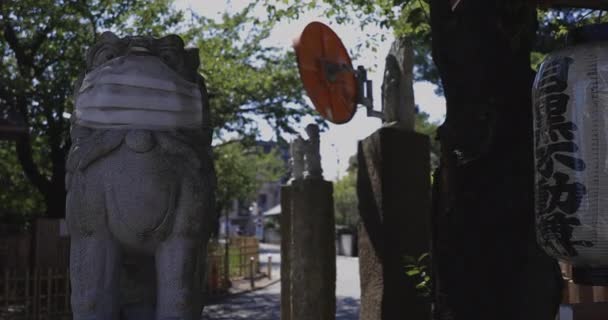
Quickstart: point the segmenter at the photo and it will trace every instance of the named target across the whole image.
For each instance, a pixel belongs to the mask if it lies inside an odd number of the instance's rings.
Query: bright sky
[[[331,26],[336,33],[340,36],[346,48],[350,49],[363,42],[365,34],[385,34],[387,40],[381,43],[376,52],[369,49],[362,49],[359,59],[353,61],[354,67],[362,65],[368,68],[368,78],[373,81],[374,100],[376,110],[380,110],[380,87],[382,82],[385,57],[394,38],[389,30],[382,30],[371,25],[361,32],[359,25],[339,25],[322,16],[321,12],[312,11],[302,16],[298,20],[281,23],[274,31],[268,39],[268,44],[273,45],[291,50],[292,41],[299,35],[307,24],[312,21],[320,21]],[[365,113],[365,109],[361,107],[350,122],[340,125],[329,124],[329,129],[321,134],[321,151],[322,163],[325,179],[332,180],[344,175],[347,167],[349,157],[356,153],[358,141],[363,139],[380,127],[381,121],[376,118],[368,118]],[[176,6],[180,9],[191,9],[201,15],[213,18],[219,18],[224,11],[233,12],[245,7],[251,1],[245,0],[220,1],[216,0],[203,1],[187,0],[176,0]],[[445,113],[445,99],[434,94],[434,85],[423,82],[414,84],[415,99],[421,110],[430,114],[431,121],[442,121]],[[261,127],[263,139],[273,139],[273,130],[269,127]],[[298,128],[305,138],[304,128],[313,119],[305,119]],[[262,9],[259,14],[261,18],[265,18],[266,12]],[[374,65],[379,66],[374,70],[370,70]]]

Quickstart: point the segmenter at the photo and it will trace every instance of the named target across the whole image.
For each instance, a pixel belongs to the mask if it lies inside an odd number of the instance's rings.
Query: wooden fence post
[[[30,309],[32,306],[30,296],[30,269],[26,267],[25,272],[25,298],[24,296],[25,302],[24,301],[25,307],[26,320],[27,319],[29,319],[30,313]]]
[[[238,241],[237,245],[238,247],[240,265],[239,276],[245,276],[245,270],[247,262],[247,260],[244,254],[244,249],[242,245],[243,242],[242,241]]]
[[[252,255],[250,258],[249,268],[249,272],[251,289],[254,289],[255,287],[255,282],[254,267],[255,259]]]
[[[33,298],[32,296],[33,302],[33,313],[34,319],[39,319],[39,288],[39,272],[38,268],[34,268],[33,283],[34,288]]]
[[[52,308],[51,298],[52,294],[52,284],[53,270],[54,269],[50,268],[47,271],[47,283],[46,304],[47,302],[46,312],[49,316],[51,314]]]
[[[9,279],[10,275],[9,273],[9,269],[7,268],[4,273],[4,296],[5,308],[8,309],[9,303]]]
[[[260,252],[259,242],[258,240],[254,238],[253,240],[254,240],[252,244],[253,250],[254,253],[253,253],[256,260],[256,269],[257,273],[261,273],[261,269]]]
[[[70,304],[70,297],[71,293],[69,271],[69,267],[66,271],[65,278],[65,295],[64,300],[65,298],[64,305],[64,309],[66,312],[70,312],[71,311]]]
[[[267,273],[269,281],[270,280],[272,280],[272,256],[268,256]]]

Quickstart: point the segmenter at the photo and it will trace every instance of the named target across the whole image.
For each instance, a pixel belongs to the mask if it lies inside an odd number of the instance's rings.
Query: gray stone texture
[[[291,202],[292,188],[289,184],[281,187],[281,216],[280,220],[281,236],[281,309],[280,311],[282,320],[291,320],[291,295],[290,291],[291,287],[290,270],[291,266],[290,262],[291,246]]]
[[[305,153],[305,148],[306,142],[302,138],[298,136],[294,141],[290,143],[290,162],[291,172],[292,178],[296,180],[303,179],[304,175],[305,165],[304,161]]]
[[[406,275],[404,258],[408,256],[417,257],[429,251],[430,239],[429,227],[430,217],[430,181],[429,138],[425,135],[386,126],[359,143],[357,189],[361,222],[359,229],[359,248],[361,291],[361,320],[430,319],[430,304],[423,299],[415,288],[416,280]]]
[[[172,68],[187,80],[198,83],[201,90],[205,117],[202,128],[189,130],[97,129],[78,125],[73,120],[71,134],[72,144],[67,163],[67,222],[71,240],[70,267],[73,315],[75,320],[138,319],[199,319],[202,307],[201,288],[207,241],[215,220],[213,196],[215,181],[211,152],[211,130],[208,126],[208,104],[204,81],[196,71],[199,65],[196,49],[185,49],[179,37],[173,36],[157,39],[146,37],[134,37],[118,38],[110,33],[104,33],[87,54],[87,72],[99,65],[97,60],[136,53],[143,54],[141,48],[149,48],[148,55],[161,55],[160,48],[171,49],[171,61],[182,61]]]
[[[413,131],[415,123],[415,105],[413,85],[413,64],[414,54],[412,44],[408,39],[403,38],[394,41],[388,54],[386,60],[382,90],[382,110],[384,114],[384,126],[394,126]]]
[[[306,142],[305,147],[305,159],[306,179],[323,179],[321,163],[320,148],[320,133],[318,125],[314,124],[308,124],[305,129],[309,138]]]
[[[323,173],[321,164],[320,147],[320,131],[318,125],[314,124],[308,124],[305,129],[309,139],[306,140],[299,136],[290,144],[290,163],[292,180],[311,179],[323,179]]]
[[[335,320],[336,304],[335,292],[336,288],[335,231],[333,205],[333,183],[316,179],[305,179],[292,182],[290,198],[291,202],[291,232],[290,263],[289,275],[290,279],[291,315],[290,320]]]

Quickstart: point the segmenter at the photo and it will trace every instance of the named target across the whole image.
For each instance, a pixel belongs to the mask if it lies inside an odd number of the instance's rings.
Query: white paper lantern
[[[536,204],[537,239],[547,253],[559,259],[571,261],[574,266],[575,282],[592,284],[608,283],[608,82],[608,42],[601,40],[601,30],[608,30],[605,26],[601,25],[576,30],[577,40],[574,45],[549,55],[542,64],[537,75],[533,88]]]

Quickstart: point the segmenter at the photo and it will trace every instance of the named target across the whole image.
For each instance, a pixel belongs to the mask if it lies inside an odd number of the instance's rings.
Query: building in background
[[[264,224],[263,213],[275,207],[280,204],[280,191],[281,187],[288,179],[291,174],[288,173],[276,181],[270,181],[262,183],[253,202],[233,201],[232,206],[228,214],[230,236],[235,236],[239,235],[246,236],[255,236],[262,241],[264,230]],[[278,149],[278,153],[287,168],[288,167],[289,155],[289,146],[286,142],[264,141],[258,141],[257,146],[262,148],[265,154]],[[220,216],[220,237],[224,237],[226,228],[225,215]]]

